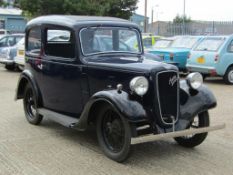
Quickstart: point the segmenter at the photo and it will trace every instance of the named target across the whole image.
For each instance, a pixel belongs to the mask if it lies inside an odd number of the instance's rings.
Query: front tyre
[[[23,101],[25,115],[28,122],[32,124],[36,125],[40,124],[43,118],[43,116],[38,113],[36,101],[35,94],[31,85],[28,83],[25,89]]]
[[[118,162],[122,162],[127,159],[128,156],[130,151],[131,137],[131,133],[130,126],[127,120],[119,115],[110,105],[105,105],[100,112],[97,119],[97,136],[99,144],[101,148],[107,157]]]
[[[226,84],[228,84],[233,85],[233,67],[229,67],[226,72],[223,78]]]
[[[208,134],[209,133],[200,133],[202,134],[187,135],[189,136],[178,137],[174,138],[177,143],[182,146],[185,147],[191,148],[201,144],[206,138]],[[190,124],[187,129],[191,128],[195,128],[208,127],[209,125],[209,115],[207,111],[200,113],[196,116]]]

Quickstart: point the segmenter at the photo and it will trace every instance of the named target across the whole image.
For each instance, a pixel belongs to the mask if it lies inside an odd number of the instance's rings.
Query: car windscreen
[[[22,45],[24,45],[25,41],[25,37],[22,38],[18,41],[17,46]]]
[[[139,37],[139,33],[136,30],[132,29],[125,28],[111,27],[92,27],[90,28],[85,28],[81,30],[80,34],[81,44],[82,50],[84,55],[90,55],[100,53],[118,52],[135,53],[141,53],[141,45]],[[129,37],[135,37],[136,39],[134,44],[130,44],[126,42]],[[136,45],[137,47],[134,46]]]
[[[212,52],[218,51],[221,46],[225,40],[224,38],[208,38],[204,39],[201,43],[200,42],[194,50],[199,51],[214,51]]]
[[[152,48],[165,48],[169,47],[172,41],[173,40],[160,40],[156,41],[156,42]]]
[[[176,39],[172,42],[171,47],[176,48],[186,48],[190,49],[194,47],[194,46],[198,40],[198,38],[194,37],[181,37]]]

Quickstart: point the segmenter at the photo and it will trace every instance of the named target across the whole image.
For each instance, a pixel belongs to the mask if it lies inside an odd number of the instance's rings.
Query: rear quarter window
[[[233,40],[232,40],[229,45],[227,49],[229,53],[230,52],[233,53]]]
[[[39,28],[34,28],[30,29],[30,30],[28,34],[27,41],[26,49],[27,53],[35,55],[40,55],[41,51],[41,29]]]
[[[193,50],[198,51],[210,51],[214,52],[218,51],[223,44],[225,40],[225,38],[207,38],[205,39],[197,45],[197,47]]]

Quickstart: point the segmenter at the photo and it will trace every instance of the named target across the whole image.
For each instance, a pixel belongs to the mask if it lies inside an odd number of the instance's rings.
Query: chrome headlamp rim
[[[198,89],[202,86],[203,82],[203,78],[201,74],[198,72],[192,72],[194,73],[190,73],[187,77],[186,79],[187,83],[191,89],[197,90]]]
[[[136,77],[135,77],[131,80],[129,84],[131,91],[135,93],[140,96],[142,96],[146,94],[149,88],[149,83],[146,77],[142,76],[138,76]]]

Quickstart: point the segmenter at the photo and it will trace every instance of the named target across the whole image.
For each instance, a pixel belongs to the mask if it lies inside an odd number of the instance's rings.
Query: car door
[[[75,46],[75,36],[74,32],[69,29],[64,28],[56,26],[51,26],[43,28],[43,32],[44,53],[42,57],[41,67],[40,71],[41,71],[40,87],[42,93],[44,106],[49,109],[59,112],[68,114],[74,116],[78,116],[81,112],[83,107],[82,98],[81,87],[82,65],[77,64]]]
[[[219,56],[219,58],[217,66],[217,70],[218,74],[223,75],[224,75],[227,70],[228,67],[233,64],[233,39],[231,38],[227,40],[229,41],[225,43],[221,53]]]

